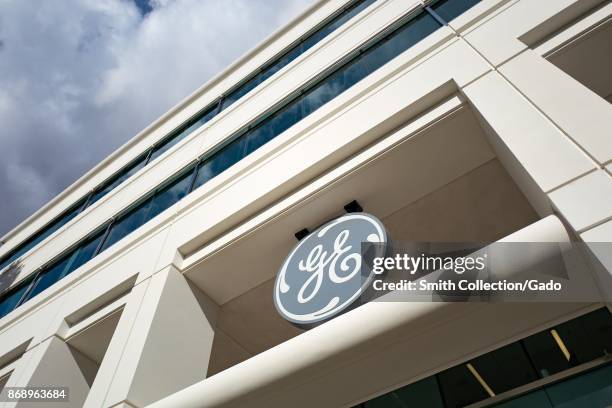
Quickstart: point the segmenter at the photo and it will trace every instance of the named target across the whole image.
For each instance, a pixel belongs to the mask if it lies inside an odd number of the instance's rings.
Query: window
[[[106,231],[107,226],[103,227],[103,228],[80,244],[78,248],[76,249],[65,273],[66,276],[77,269],[95,256]]]
[[[545,331],[529,337],[524,340],[525,347],[537,370],[540,377],[546,377],[569,368],[592,360],[602,356],[606,353],[612,353],[612,327],[609,314],[604,308],[583,317],[560,325],[551,330]]]
[[[507,401],[490,405],[500,408],[556,407],[561,408],[604,407],[612,404],[612,366],[609,359],[604,360],[612,346],[612,315],[607,308],[602,308],[460,364],[437,374],[365,402],[359,407],[367,408],[427,406],[432,407],[459,408],[494,397],[504,397],[503,393],[512,391],[555,373],[562,373],[570,367],[585,363],[593,364],[600,358],[600,365],[587,368],[581,373],[565,371],[567,377],[560,377],[554,384],[548,384],[516,399],[512,394],[506,394]]]
[[[4,316],[10,312],[18,306],[22,298],[30,286],[32,280],[31,278],[13,288],[6,293],[2,295],[2,298],[0,300],[0,318],[4,317]]]
[[[305,39],[263,67],[260,72],[233,91],[226,96],[223,101],[221,110],[225,110],[235,102],[267,79],[272,76],[326,37],[353,17],[373,3],[375,0],[356,1],[337,16],[310,35]]]
[[[150,162],[160,156],[186,137],[211,119],[217,114],[218,102],[215,102],[213,105],[208,107],[205,111],[189,121],[181,130],[175,132],[175,134],[167,138],[155,146],[153,148],[149,161]]]
[[[96,202],[107,194],[134,174],[145,166],[147,158],[146,154],[139,157],[106,181],[94,191],[87,205],[89,206]]]
[[[432,6],[433,10],[444,20],[448,22],[452,21],[455,18],[481,1],[482,0],[443,0],[438,2]]]
[[[81,211],[86,199],[82,199],[44,227],[35,235],[31,237],[5,256],[0,263],[0,270],[7,266],[21,256],[27,252],[39,243],[52,234],[75,217]]]
[[[140,203],[113,222],[110,230],[101,250],[103,251],[127,235],[141,226],[145,223],[151,200],[149,198]]]
[[[188,193],[193,177],[193,168],[191,168],[180,176],[166,185],[157,190],[153,197],[149,212],[147,215],[147,220],[151,219],[180,200]]]

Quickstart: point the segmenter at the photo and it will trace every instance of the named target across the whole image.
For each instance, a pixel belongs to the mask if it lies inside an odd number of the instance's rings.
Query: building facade
[[[0,387],[4,387],[2,406],[173,407],[579,407],[612,406],[612,254],[612,174],[612,2],[600,0],[331,0],[318,2],[153,123],[7,235],[0,249]],[[583,260],[572,272],[594,296],[571,302],[368,302],[309,330],[284,321],[274,307],[273,290],[277,270],[305,232],[356,208],[378,217],[394,240],[408,242],[559,242],[579,248]],[[6,401],[6,391],[12,387],[68,387],[68,402]]]

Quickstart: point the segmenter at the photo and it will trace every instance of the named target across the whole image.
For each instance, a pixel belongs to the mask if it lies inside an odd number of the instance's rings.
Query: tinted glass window
[[[367,51],[364,57],[364,63],[367,67],[368,74],[374,71],[417,43],[439,28],[440,24],[429,14],[425,12],[422,12],[412,20],[388,36],[388,38]]]
[[[461,14],[481,1],[482,0],[443,0],[431,6],[435,12],[441,16],[445,21],[449,22]]]
[[[200,114],[187,125],[184,129],[179,131],[174,135],[168,138],[158,145],[154,147],[151,155],[148,162],[150,162],[156,159],[194,131],[203,125],[215,116],[217,112],[217,104],[214,104],[206,109],[207,110]]]
[[[298,57],[303,53],[303,48],[302,43],[298,44],[292,49],[282,56],[276,61],[272,64],[266,67],[262,75],[262,82],[266,79],[270,77],[283,68]]]
[[[11,252],[6,255],[5,256],[0,263],[0,270],[3,269],[17,259],[21,254],[25,253],[25,251],[21,252],[22,251],[14,251],[12,252]]]
[[[0,318],[4,317],[4,316],[10,312],[16,307],[23,296],[29,287],[32,280],[28,280],[11,291],[4,295],[0,301]]]
[[[359,58],[350,63],[341,70],[333,74],[322,82],[307,92],[304,96],[304,116],[308,115],[313,112],[326,103],[331,100],[350,87],[367,75],[362,58]]]
[[[145,223],[151,200],[149,199],[141,203],[114,222],[108,235],[103,245],[103,251]]]
[[[547,395],[545,391],[537,391],[527,395],[514,400],[508,401],[498,405],[495,405],[496,408],[552,408]]]
[[[79,214],[82,209],[85,200],[83,199],[74,205],[63,214],[42,229],[23,243],[10,253],[6,255],[4,260],[0,264],[0,269],[1,269],[8,265],[27,252],[70,221]]]
[[[475,369],[495,394],[498,394],[531,382],[537,380],[538,377],[531,365],[527,356],[519,343],[514,343],[474,359],[471,363]]]
[[[254,77],[243,84],[223,98],[221,110],[225,110],[235,102],[256,87],[267,78],[262,74],[264,73],[259,73]]]
[[[282,133],[303,118],[303,98],[299,98],[274,114],[269,120],[271,127],[271,133],[276,136]]]
[[[304,51],[310,48],[342,25],[363,10],[376,1],[377,0],[368,0],[358,3],[347,10],[335,19],[320,29],[308,38],[304,40]]]
[[[612,348],[612,317],[606,309],[600,309],[582,317],[565,323],[527,338],[523,340],[525,347],[536,367],[540,376],[545,377],[572,367],[595,359],[611,352]]]
[[[204,161],[199,167],[194,186],[195,189],[200,186],[220,173],[239,161],[245,154],[245,139],[241,137],[233,141],[217,153]]]
[[[612,378],[612,365],[608,365],[597,369],[571,378],[509,401],[496,405],[495,408],[574,408],[597,407],[609,407],[612,403],[612,383],[609,378]]]
[[[156,192],[152,200],[149,213],[147,216],[147,220],[154,217],[180,200],[187,194],[193,175],[193,171],[187,171],[181,176]]]
[[[76,249],[75,254],[72,259],[66,271],[65,275],[66,275],[72,272],[94,257],[95,253],[106,230],[106,228],[103,228],[97,233],[87,239]]]
[[[49,287],[62,278],[65,274],[66,268],[73,254],[72,252],[67,255],[44,270],[39,274],[35,281],[31,291],[28,295],[27,299],[31,299]]]
[[[446,408],[459,408],[484,399],[490,396],[481,385],[465,364],[463,364],[441,372],[438,376]]]
[[[562,408],[610,407],[612,403],[612,365],[608,365],[604,367],[570,379],[563,382],[545,388],[546,392],[553,407]]]
[[[96,189],[88,203],[88,207],[103,197],[138,171],[145,166],[146,160],[146,155],[142,155]]]
[[[308,37],[281,56],[263,68],[261,72],[259,73],[225,97],[222,108],[224,110],[253,89],[297,58],[307,50],[316,44],[375,1],[376,0],[367,0],[359,2],[333,19]]]

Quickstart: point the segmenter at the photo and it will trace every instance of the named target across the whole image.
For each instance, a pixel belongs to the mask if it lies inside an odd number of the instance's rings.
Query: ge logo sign
[[[299,242],[285,260],[277,276],[274,289],[274,300],[277,310],[285,319],[298,325],[308,326],[325,321],[350,307],[369,285],[373,277],[372,269],[363,261],[362,244],[377,244],[371,246],[375,252],[384,252],[384,247],[387,242],[387,236],[383,225],[376,217],[363,213],[351,213],[338,218],[320,227]],[[383,256],[377,253],[372,256]]]

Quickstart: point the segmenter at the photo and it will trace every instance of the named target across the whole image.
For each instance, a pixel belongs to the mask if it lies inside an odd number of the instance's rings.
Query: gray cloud
[[[90,168],[172,106],[307,6],[312,0],[149,0],[152,10],[144,16],[133,0],[51,0],[32,3],[20,0],[7,0],[0,3],[0,232],[8,231],[48,201]]]

